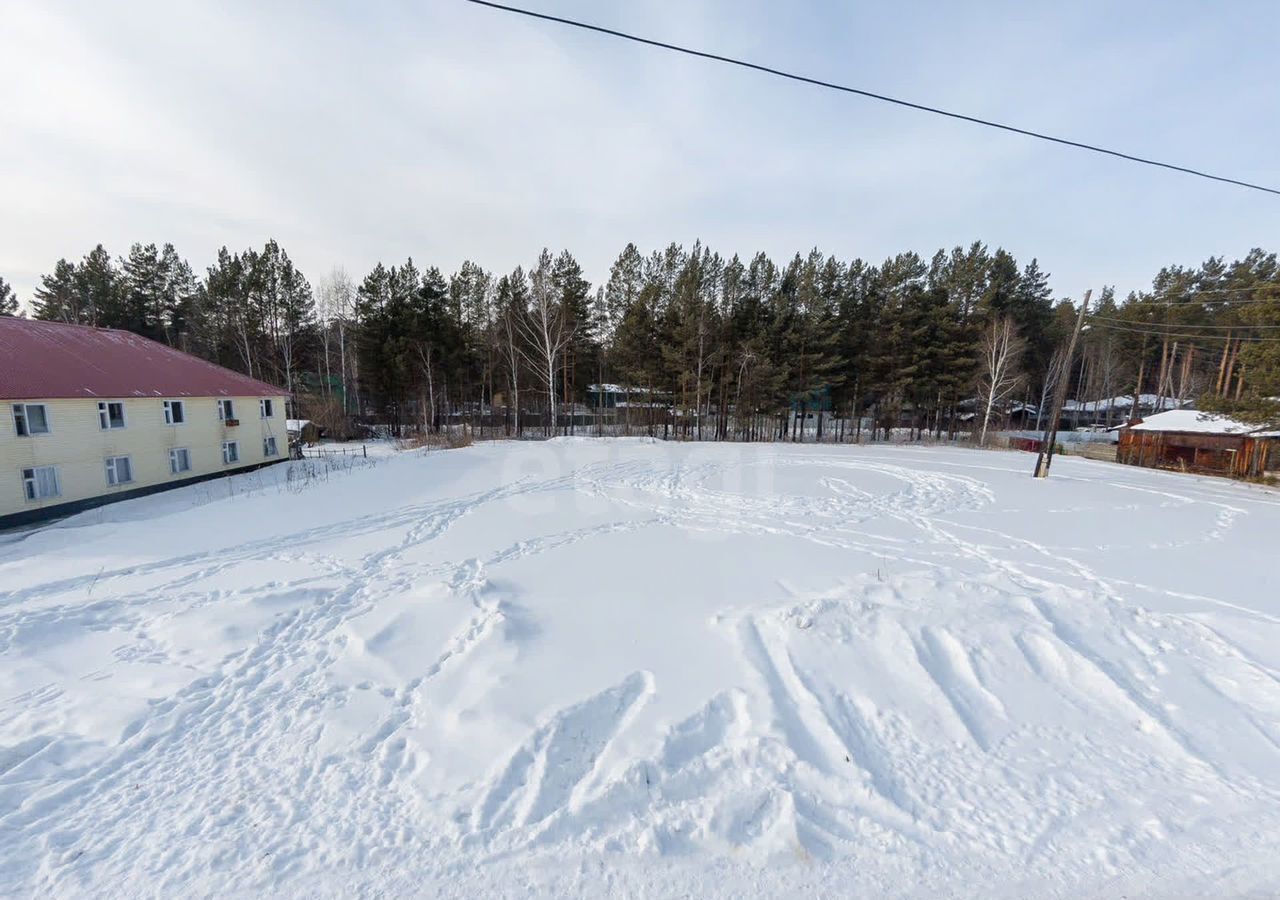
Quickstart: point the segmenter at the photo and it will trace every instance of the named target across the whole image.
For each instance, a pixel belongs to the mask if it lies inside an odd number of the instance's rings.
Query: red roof
[[[0,399],[110,398],[153,397],[278,396],[287,393],[283,389],[249,377],[130,332],[119,330],[0,316]]]

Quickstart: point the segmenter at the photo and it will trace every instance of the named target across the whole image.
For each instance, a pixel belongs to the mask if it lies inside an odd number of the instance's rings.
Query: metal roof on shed
[[[127,331],[0,316],[0,399],[27,400],[81,398],[280,396],[284,390]]]

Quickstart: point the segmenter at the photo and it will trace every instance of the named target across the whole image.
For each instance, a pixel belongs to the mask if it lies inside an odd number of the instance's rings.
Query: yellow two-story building
[[[0,398],[4,420],[0,420],[0,528],[24,524],[281,461],[288,457],[284,390],[129,332],[0,316]]]

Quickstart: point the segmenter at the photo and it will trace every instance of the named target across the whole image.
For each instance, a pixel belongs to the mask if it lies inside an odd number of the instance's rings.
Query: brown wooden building
[[[1280,471],[1280,432],[1267,430],[1223,416],[1188,410],[1174,410],[1154,415],[1121,429],[1117,451],[1117,461],[1126,464],[1190,471],[1241,478],[1255,478],[1270,472]]]

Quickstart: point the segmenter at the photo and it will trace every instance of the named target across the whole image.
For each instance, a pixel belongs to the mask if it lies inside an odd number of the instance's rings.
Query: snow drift
[[[1238,485],[1063,458],[1048,482],[1033,481],[1022,455],[939,449],[673,445],[634,441],[565,440],[402,455],[337,472],[278,469],[106,508],[0,543],[0,890],[7,894],[672,894],[1081,895],[1233,893],[1280,888],[1280,602],[1273,560],[1280,496]]]

